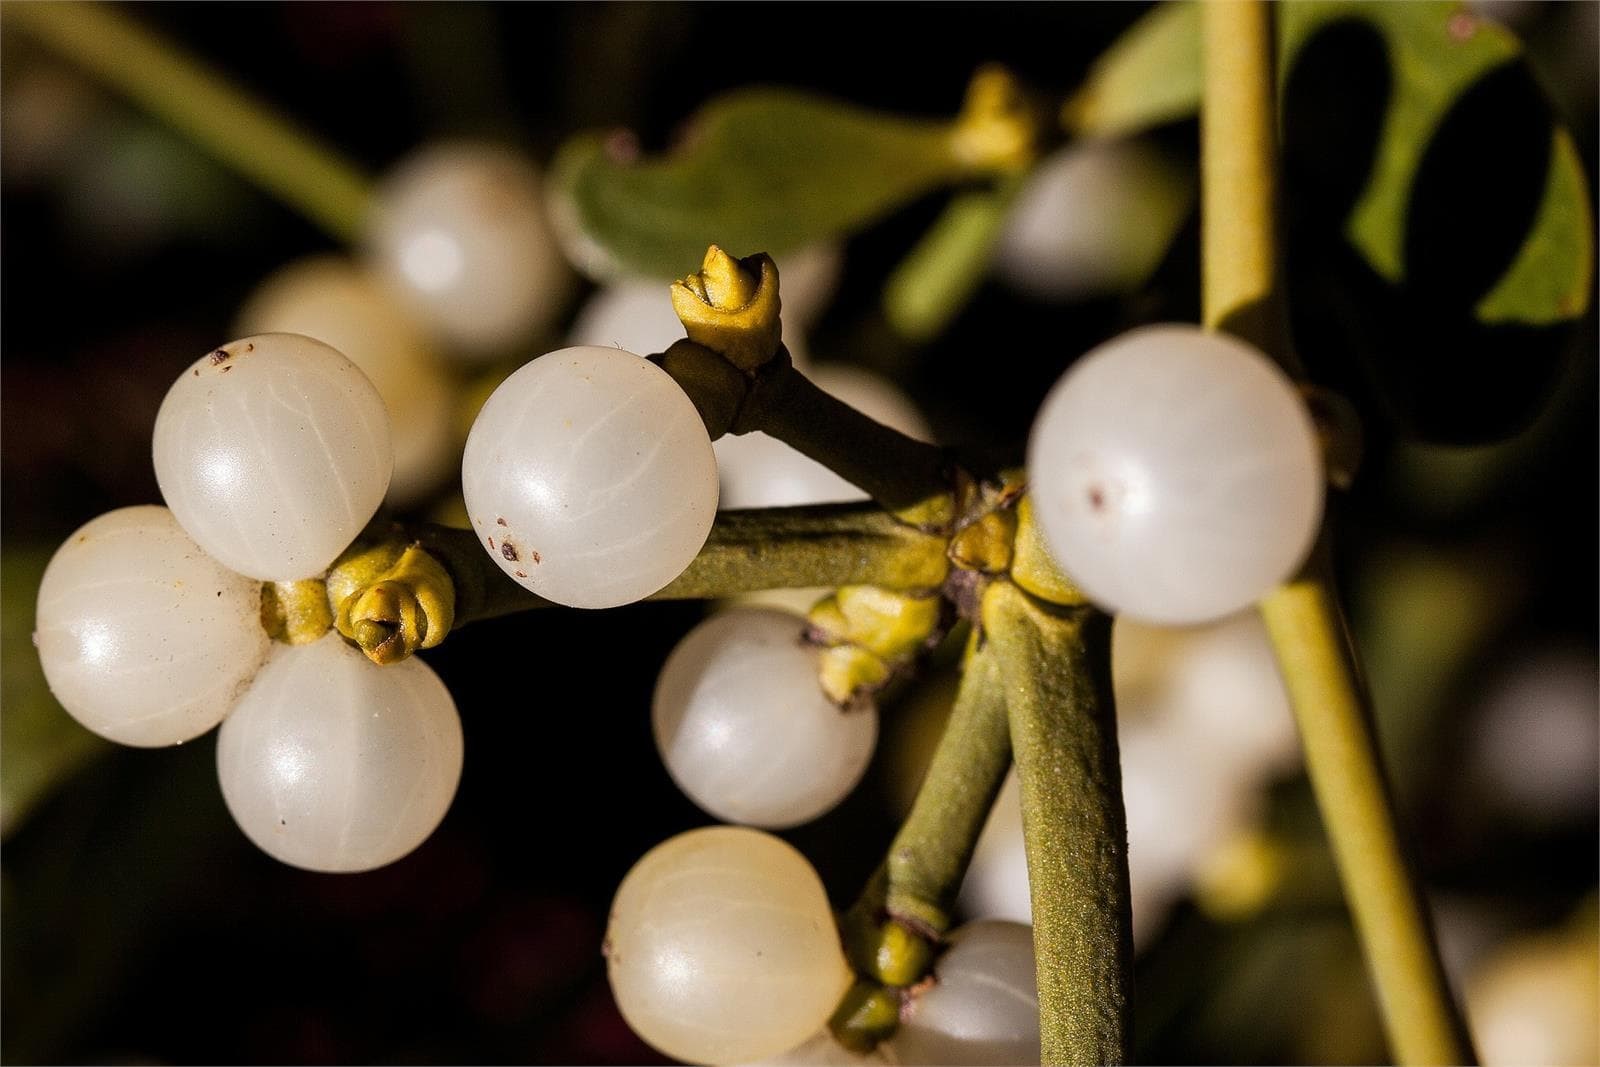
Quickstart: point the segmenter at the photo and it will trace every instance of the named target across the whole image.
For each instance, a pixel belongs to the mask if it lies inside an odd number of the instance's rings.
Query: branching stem
[[[720,512],[706,544],[684,574],[649,599],[694,599],[723,597],[767,589],[870,584],[899,589],[937,589],[948,569],[943,539],[907,527],[870,503]],[[396,529],[393,538],[408,543],[415,540],[445,567],[455,585],[455,625],[549,605],[502,572],[473,531],[425,525]]]

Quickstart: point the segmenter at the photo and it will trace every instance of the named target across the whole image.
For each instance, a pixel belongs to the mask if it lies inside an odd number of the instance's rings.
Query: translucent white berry
[[[497,388],[481,410],[469,436],[463,460],[462,484],[467,510],[484,547],[507,574],[538,595],[572,607],[601,608],[630,603],[654,593],[677,577],[696,556],[709,534],[718,501],[716,462],[703,421],[676,381],[651,362],[619,349],[591,346],[552,351],[522,367]]]
[[[260,580],[289,581],[320,575],[372,517],[387,490],[393,462],[387,415],[379,393],[353,363],[322,342],[294,334],[262,334],[229,343],[196,361],[170,388],[159,411],[153,435],[153,462],[163,497],[180,524],[208,553],[231,570]]]
[[[746,1067],[860,1067],[867,1065],[893,1063],[888,1054],[887,1045],[882,1045],[868,1054],[855,1053],[839,1044],[825,1028],[808,1040],[785,1052],[749,1063]]]
[[[935,964],[936,983],[913,1000],[890,1044],[893,1057],[903,1064],[1015,1065],[1040,1063],[1041,1053],[1035,966],[1031,926],[1013,922],[986,920],[967,924],[951,935],[949,947]]]
[[[851,980],[824,888],[808,860],[786,843],[760,831],[736,827],[713,827],[680,834],[649,851],[624,878],[612,905],[606,947],[610,984],[623,1017],[639,1036],[664,1053],[694,1063],[727,1064],[779,1054],[805,1041],[822,1027]]]
[[[508,149],[488,144],[463,142],[430,146],[401,164],[379,187],[363,244],[368,257],[409,308],[454,349],[464,354],[496,353],[531,338],[559,310],[566,291],[568,273],[547,223],[539,173],[533,162]]]
[[[398,504],[415,501],[453,470],[455,455],[452,426],[455,387],[435,360],[422,330],[371,275],[347,259],[329,255],[301,259],[274,273],[259,286],[239,313],[235,331],[240,335],[276,332],[301,334],[319,340],[340,352],[364,372],[380,394],[388,412],[394,451],[394,470],[387,497]]]
[[[864,493],[836,473],[769,435],[757,431],[739,435],[725,435],[714,442],[722,483],[722,507],[729,509],[801,505],[866,499]],[[931,440],[931,431],[915,406],[895,386],[867,370],[835,364],[820,364],[806,372],[816,385],[879,422],[923,440]]]
[[[1047,300],[1070,300],[1131,289],[1145,280],[1158,264],[1193,202],[1192,180],[1153,149],[1134,141],[1088,141],[1071,144],[1048,157],[1030,176],[1009,213],[994,254],[998,276],[1020,290]]]
[[[1086,354],[1051,390],[1034,424],[1028,450],[1030,490],[1052,554],[1085,592],[1105,609],[1153,623],[1182,624],[1213,620],[1247,607],[1296,570],[1313,544],[1322,509],[1323,475],[1315,428],[1292,382],[1260,352],[1241,341],[1194,327],[1168,325],[1133,330]]]
[[[818,650],[801,642],[805,620],[785,612],[759,609],[731,609],[705,620],[687,635],[668,657],[654,691],[653,722],[657,747],[673,780],[700,806],[721,820],[777,829],[808,822],[834,807],[856,785],[870,760],[877,735],[877,713],[874,707],[843,711],[825,696],[818,682]]]
[[[1290,703],[1260,613],[1248,610],[1210,624],[1178,628],[1150,626],[1124,617],[1116,620],[1113,630],[1113,678],[1119,720],[1160,720],[1163,730],[1182,735],[1214,770],[1219,780],[1231,778],[1251,783],[1299,768],[1301,760],[1299,739]]]
[[[287,864],[315,871],[350,872],[369,870],[401,858],[421,844],[443,819],[458,786],[463,756],[462,730],[453,700],[434,671],[415,657],[388,666],[376,666],[334,633],[308,646],[279,645],[219,732],[217,754],[219,777],[225,802],[242,831],[263,851]]]
[[[122,744],[141,746],[175,745],[201,735],[222,720],[267,656],[270,642],[260,623],[260,585],[222,567],[193,542],[165,507],[144,506],[120,509],[98,517],[75,532],[53,555],[39,587],[34,638],[50,689],[71,715],[91,731]]]

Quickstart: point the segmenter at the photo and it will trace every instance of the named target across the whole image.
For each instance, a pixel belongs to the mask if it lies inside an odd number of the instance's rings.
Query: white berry
[[[387,490],[393,463],[387,415],[380,395],[356,366],[325,343],[294,334],[262,334],[229,343],[196,361],[170,388],[158,413],[153,436],[154,469],[164,498],[182,527],[211,555],[230,569],[260,580],[287,581],[319,576],[370,520]]]
[[[380,185],[363,244],[371,262],[412,311],[462,355],[495,354],[530,338],[562,305],[569,277],[547,222],[539,172],[531,161],[508,149],[488,144],[463,142],[430,146],[404,162]]]
[[[110,511],[80,528],[55,552],[40,583],[34,638],[50,690],[72,716],[91,731],[118,743],[140,746],[172,745],[198,737],[222,720],[267,656],[270,642],[260,623],[260,585],[222,567],[193,542],[165,507],[143,506]]]
[[[935,984],[913,999],[890,1045],[895,1061],[907,1064],[1015,1065],[1040,1063],[1041,1052],[1035,966],[1031,926],[1013,922],[988,920],[969,923],[952,934],[949,947],[934,965]]]
[[[716,614],[693,629],[669,655],[656,686],[652,716],[657,747],[673,780],[700,806],[721,820],[779,830],[809,821],[830,810],[855,787],[871,758],[877,732],[877,711],[871,707],[842,712],[822,691],[818,682],[818,650],[801,642],[805,620],[781,611],[739,608]]]
[[[613,902],[606,942],[608,975],[619,1009],[637,1034],[665,1054],[693,1063],[724,1064],[760,1059],[791,1049],[819,1031],[852,980],[824,889],[809,862],[789,844],[760,831],[735,827],[714,827],[682,833],[651,850],[626,875]]]
[[[1144,281],[1156,267],[1193,200],[1192,180],[1155,150],[1133,141],[1083,141],[1067,146],[1044,160],[1029,178],[1010,211],[994,252],[997,274],[1016,288],[1045,300],[1072,300],[1132,289]]]
[[[462,485],[467,511],[485,549],[507,574],[536,594],[570,607],[611,608],[650,596],[677,577],[700,552],[714,520],[718,494],[716,462],[706,430],[694,406],[674,380],[653,363],[618,349],[590,346],[554,351],[523,366],[493,392],[471,430],[463,458]]]
[[[455,794],[462,767],[463,735],[453,699],[435,673],[416,657],[388,666],[375,665],[333,633],[308,646],[278,646],[218,734],[217,763],[224,800],[240,828],[262,851],[287,864],[320,872],[366,871],[404,857],[429,836],[443,818]]]
[[[1088,353],[1052,388],[1033,426],[1028,452],[1030,491],[1051,552],[1088,596],[1108,611],[1155,623],[1182,624],[1209,621],[1245,608],[1295,572],[1313,543],[1322,509],[1323,475],[1315,428],[1294,386],[1270,360],[1245,342],[1188,326],[1157,326],[1133,330]]]
[[[387,409],[394,450],[394,471],[387,496],[394,503],[410,503],[440,483],[455,465],[452,419],[455,387],[437,363],[422,330],[369,273],[344,258],[330,255],[301,259],[275,272],[257,288],[238,315],[236,330],[239,335],[273,332],[293,333],[315,338],[340,352],[361,369],[376,388]]]

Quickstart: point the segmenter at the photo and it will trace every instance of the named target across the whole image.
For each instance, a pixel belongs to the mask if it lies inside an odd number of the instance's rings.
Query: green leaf
[[[50,694],[32,639],[36,595],[50,553],[41,549],[8,548],[0,556],[0,690],[0,837],[8,837],[50,791],[111,746],[74,721]]]
[[[1338,24],[1361,23],[1381,37],[1389,69],[1388,99],[1367,179],[1349,212],[1344,234],[1374,272],[1392,285],[1408,281],[1407,238],[1409,216],[1417,206],[1419,171],[1452,110],[1489,75],[1521,60],[1521,44],[1504,28],[1477,18],[1454,2],[1411,2],[1303,0],[1279,5],[1280,72],[1285,83],[1318,33]],[[1552,126],[1550,158],[1543,193],[1497,282],[1476,297],[1475,316],[1483,323],[1540,326],[1571,320],[1588,309],[1593,279],[1593,229],[1582,168],[1567,131]],[[1196,113],[1202,93],[1198,5],[1189,0],[1174,0],[1141,19],[1093,67],[1084,86],[1063,111],[1063,121],[1078,134],[1124,134]],[[1372,75],[1370,69],[1350,67],[1351,79]],[[1483,203],[1486,214],[1502,205]],[[1549,121],[1535,113],[1529,122]]]
[[[970,299],[985,277],[993,249],[1021,183],[1014,179],[993,188],[980,189],[958,194],[887,280],[884,295],[884,310],[888,322],[901,336],[917,341],[927,341],[939,335]]]
[[[1594,282],[1594,220],[1588,200],[1586,176],[1570,133],[1562,127],[1552,129],[1551,158],[1540,208],[1532,230],[1505,274],[1475,308],[1475,316],[1484,323],[1523,322],[1539,325],[1570,320],[1584,313],[1590,301]]]
[[[922,195],[979,173],[955,148],[953,123],[909,120],[791,91],[758,88],[725,95],[697,113],[685,143],[665,157],[641,161],[628,158],[615,137],[583,136],[565,146],[552,168],[552,209],[570,255],[585,272],[599,279],[627,273],[671,279],[694,270],[712,242],[742,256],[761,250],[778,255],[814,241],[851,231]]]
[[[1196,114],[1201,96],[1202,76],[1200,57],[1200,7],[1192,0],[1174,0],[1154,7],[1119,38],[1092,66],[1085,83],[1063,108],[1062,121],[1068,131],[1081,135],[1121,136]]]

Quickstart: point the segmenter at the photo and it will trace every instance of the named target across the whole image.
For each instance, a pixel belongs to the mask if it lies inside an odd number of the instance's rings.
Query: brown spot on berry
[[[1097,511],[1103,510],[1106,505],[1106,495],[1104,489],[1098,485],[1094,485],[1089,488],[1088,495],[1089,502],[1092,508]]]
[[[233,369],[233,364],[229,363],[231,364],[226,365],[221,368],[223,373],[225,373]]]
[[[233,355],[224,348],[220,348],[211,352],[208,357],[211,365],[216,366],[226,363]]]
[[[502,517],[497,517],[496,521],[497,525],[504,527],[508,526],[508,523],[506,519]]]
[[[1478,19],[1469,12],[1463,11],[1453,14],[1448,23],[1448,33],[1456,42],[1465,42],[1475,35],[1478,25]]]
[[[254,347],[253,343],[247,343],[244,345],[244,349],[247,353],[249,352],[253,352]]]
[[[497,551],[496,546],[494,540],[492,536],[488,536],[486,539],[490,550],[493,551]]]
[[[516,570],[518,571],[514,571],[515,576],[519,578],[527,578],[528,576],[526,573],[520,570]]]
[[[530,551],[530,556],[533,563],[538,564],[542,562],[541,554],[536,550]]]
[[[500,547],[500,553],[507,561],[518,561],[519,555],[514,545],[509,541],[503,541]]]

